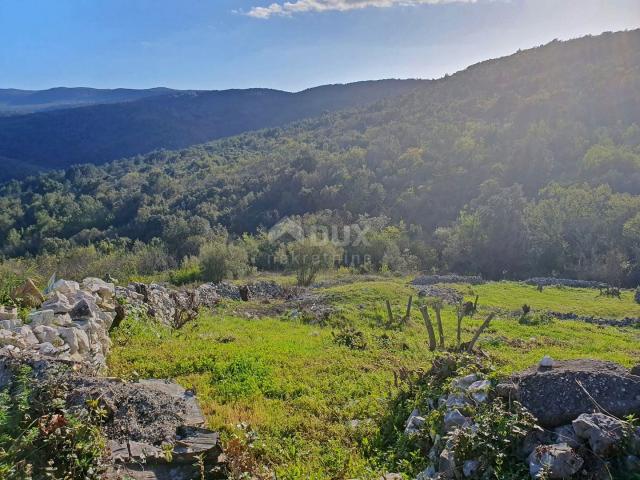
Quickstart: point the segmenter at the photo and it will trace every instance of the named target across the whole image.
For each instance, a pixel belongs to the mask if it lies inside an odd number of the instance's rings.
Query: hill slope
[[[237,233],[270,226],[285,216],[334,210],[331,219],[321,212],[319,222],[352,222],[360,215],[383,216],[410,226],[411,241],[401,245],[419,258],[421,268],[444,268],[479,273],[495,278],[552,272],[589,278],[640,279],[640,30],[552,43],[507,57],[478,64],[447,78],[423,85],[408,94],[361,108],[302,121],[283,129],[269,129],[175,152],[158,152],[98,167],[81,167],[4,187],[0,193],[0,236],[5,254],[54,250],[78,243],[119,236],[147,241],[160,237],[177,258],[194,252],[218,223]]]
[[[292,121],[321,114],[325,112],[365,105],[388,97],[405,93],[426,82],[409,80],[388,80],[375,82],[364,82],[346,85],[331,85],[294,93],[264,89],[213,91],[192,91],[164,93],[133,101],[113,103],[0,118],[0,155],[46,168],[60,168],[79,163],[101,163],[162,148],[174,149],[252,130],[283,125]],[[110,91],[110,101],[116,91]]]

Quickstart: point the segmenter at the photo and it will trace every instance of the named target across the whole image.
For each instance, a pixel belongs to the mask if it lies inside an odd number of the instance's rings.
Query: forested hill
[[[12,159],[15,166],[21,163],[41,168],[63,168],[74,164],[87,163],[97,164],[162,148],[169,149],[180,148],[252,130],[283,125],[290,122],[336,110],[360,106],[405,93],[427,82],[415,80],[386,80],[342,85],[329,85],[295,93],[266,89],[210,91],[171,91],[166,89],[141,91],[76,89],[60,92],[50,90],[28,96],[19,96],[14,101],[63,101],[67,102],[89,100],[100,104],[76,108],[0,117],[0,156]],[[24,172],[15,169],[0,172],[0,179],[14,178]]]
[[[118,236],[149,241],[158,237],[177,258],[194,253],[218,223],[237,233],[270,226],[284,216],[332,210],[332,221],[352,221],[365,214],[380,218],[371,225],[396,224],[398,233],[375,244],[388,253],[388,242],[406,238],[399,246],[424,269],[436,268],[478,273],[494,278],[550,273],[633,282],[640,278],[640,30],[558,42],[480,64],[421,87],[411,93],[359,109],[328,114],[281,129],[272,128],[174,152],[158,152],[102,166],[78,167],[23,182],[11,182],[2,189],[0,201],[0,244],[7,255],[56,250]]]

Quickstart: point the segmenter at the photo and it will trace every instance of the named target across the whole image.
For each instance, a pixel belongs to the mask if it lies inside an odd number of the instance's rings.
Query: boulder
[[[454,452],[446,449],[441,452],[439,459],[438,466],[439,478],[446,479],[451,479],[455,478],[456,474],[456,462],[454,456]]]
[[[452,381],[451,386],[452,391],[466,392],[470,386],[479,380],[478,376],[475,374],[470,374],[463,377],[456,378]]]
[[[12,346],[19,349],[23,349],[27,347],[27,345],[20,335],[17,334],[8,330],[0,330],[0,347]]]
[[[57,347],[62,345],[64,343],[58,333],[58,329],[45,325],[39,325],[33,328],[33,333],[41,343],[51,343],[52,345]]]
[[[62,314],[70,312],[72,310],[73,306],[65,295],[55,290],[49,297],[42,305],[41,309],[53,310],[57,314]]]
[[[84,279],[82,283],[82,289],[98,295],[104,300],[108,300],[112,299],[115,295],[115,284],[106,282],[104,280],[97,278],[90,277]]]
[[[81,330],[77,328],[72,328],[62,327],[57,330],[58,334],[64,341],[69,347],[69,353],[72,354],[78,353],[79,347],[78,332],[82,332],[86,338],[86,334]],[[88,338],[87,341],[88,344]]]
[[[573,428],[577,437],[588,442],[591,450],[595,455],[602,457],[607,457],[615,454],[623,441],[625,429],[625,423],[613,417],[600,413],[582,414],[577,419],[572,422]]]
[[[55,282],[50,288],[49,292],[58,292],[68,297],[74,294],[79,291],[80,287],[78,283],[74,281],[70,281],[61,279]]]
[[[444,427],[446,432],[450,432],[456,428],[465,426],[470,424],[470,419],[465,417],[459,410],[455,409],[445,413],[444,418]]]
[[[468,392],[473,400],[478,403],[483,403],[487,401],[489,397],[489,391],[491,387],[491,382],[487,380],[480,380],[471,384],[468,389]]]
[[[22,326],[22,321],[18,319],[12,319],[8,320],[0,320],[0,329],[3,329],[12,330]]]
[[[15,333],[20,336],[25,343],[29,346],[33,346],[38,344],[39,342],[37,338],[34,334],[31,327],[25,325],[20,327],[15,330]]]
[[[553,443],[566,443],[571,447],[575,449],[579,448],[581,445],[581,439],[577,436],[575,431],[573,425],[564,425],[559,427],[558,427],[553,430]]]
[[[568,361],[555,361],[552,368],[538,368],[537,366],[512,376],[511,381],[515,386],[509,393],[537,418],[542,427],[552,428],[569,423],[582,414],[594,412],[596,403],[604,410],[618,417],[640,413],[640,377],[632,374],[625,368],[615,363],[591,360],[572,360]]]
[[[12,300],[26,307],[37,308],[45,301],[44,296],[31,279],[27,279],[25,282],[14,290],[11,295]]]
[[[53,310],[41,310],[30,313],[27,318],[27,322],[33,327],[35,327],[43,325],[50,326],[54,324],[55,314]]]
[[[576,454],[574,450],[565,443],[550,445],[540,445],[532,452],[529,458],[529,471],[532,478],[539,478],[539,474],[544,470],[547,476],[544,478],[557,479],[569,478],[578,472],[582,466],[584,462],[582,458]]]
[[[9,320],[17,320],[18,318],[18,313],[17,308],[13,307],[5,307],[4,305],[0,305],[0,321]]]

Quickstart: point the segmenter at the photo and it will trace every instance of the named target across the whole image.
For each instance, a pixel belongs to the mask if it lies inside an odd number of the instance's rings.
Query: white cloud
[[[397,6],[414,6],[426,4],[434,5],[438,4],[457,3],[476,3],[477,0],[296,0],[291,2],[275,3],[265,7],[253,7],[246,14],[255,18],[267,19],[273,16],[290,16],[294,14],[306,12],[345,11],[351,10],[362,9],[371,7],[382,8]]]

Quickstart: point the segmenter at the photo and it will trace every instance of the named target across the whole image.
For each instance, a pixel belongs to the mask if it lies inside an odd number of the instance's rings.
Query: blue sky
[[[203,0],[0,0],[0,87],[38,89],[59,86],[73,86],[146,88],[156,86],[201,89],[268,87],[294,91],[317,85],[383,78],[436,78],[480,61],[558,39],[640,27],[640,0],[287,0]]]

